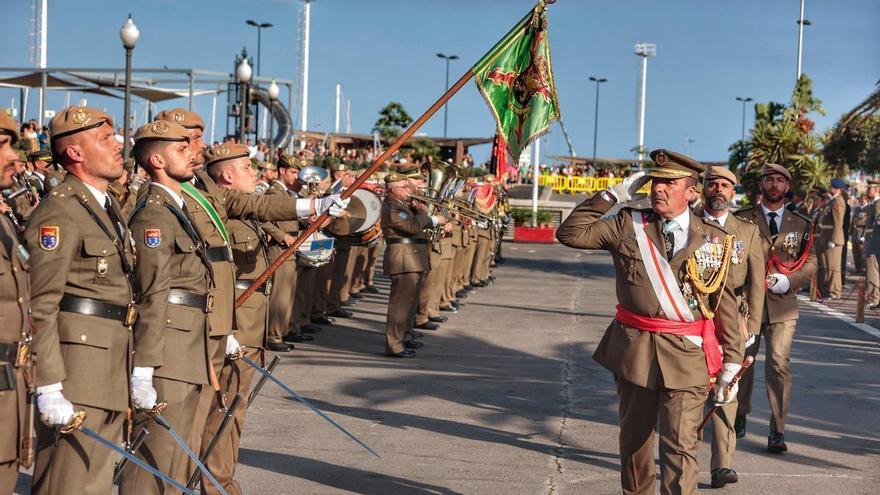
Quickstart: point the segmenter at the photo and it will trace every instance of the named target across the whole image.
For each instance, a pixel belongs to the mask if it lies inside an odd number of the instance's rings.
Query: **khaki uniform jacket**
[[[266,237],[258,224],[252,220],[233,219],[228,222],[227,226],[232,243],[232,249],[237,280],[254,280],[268,268],[269,262],[268,251],[269,247],[266,243]],[[258,291],[248,298],[237,311],[238,331],[235,337],[240,344],[252,347],[262,347],[264,343],[264,338],[266,326],[266,313],[265,309],[268,303],[268,298],[265,293]],[[242,289],[236,289],[236,297],[245,291]]]
[[[766,264],[761,246],[760,234],[756,225],[729,213],[725,223],[725,230],[736,237],[734,244],[734,254],[729,270],[728,282],[734,289],[739,303],[740,315],[748,315],[747,319],[740,319],[741,327],[745,325],[744,332],[756,335],[760,333],[766,290],[765,272]]]
[[[674,389],[707,385],[709,380],[704,354],[701,347],[682,336],[648,332],[624,325],[615,319],[607,329],[593,356],[595,360],[621,378],[639,386],[652,389],[661,388]],[[650,283],[635,237],[632,215],[638,211],[627,208],[621,209],[617,215],[608,219],[601,218],[613,205],[598,194],[575,208],[557,230],[557,239],[567,246],[582,249],[602,249],[610,252],[614,261],[618,303],[633,313],[654,318],[666,318]],[[717,305],[716,318],[720,320],[716,328],[723,353],[723,361],[741,364],[744,356],[744,340],[737,321],[737,307],[733,288],[726,283],[718,302],[718,295],[709,298],[713,308]],[[684,279],[686,261],[705,241],[706,236],[718,237],[723,240],[727,232],[716,223],[691,214],[687,244],[669,262],[672,271],[678,275],[680,280]],[[649,210],[645,229],[647,235],[656,246],[663,246],[660,217]],[[694,318],[702,318],[698,310],[694,310]]]
[[[383,235],[386,240],[400,238],[425,239],[423,229],[432,224],[430,217],[420,210],[415,209],[396,199],[388,197],[383,202],[381,212],[381,222]],[[383,267],[385,273],[391,275],[412,272],[427,272],[430,268],[428,246],[424,244],[413,244],[391,243],[394,241],[388,243],[384,254]]]
[[[865,230],[865,255],[880,255],[880,229],[876,228],[878,220],[880,220],[880,199],[876,199],[868,203],[865,207],[867,214]]]
[[[867,226],[868,207],[867,203],[865,206],[857,206],[852,209],[852,217],[850,230],[853,242],[861,242],[861,238],[865,237],[865,233]]]
[[[300,229],[300,222],[296,219],[270,222],[266,222],[261,225],[262,229],[269,237],[268,241],[271,247],[271,258],[274,260],[286,247],[283,242],[284,236],[288,234],[296,237]],[[265,194],[270,196],[273,195],[296,198],[296,195],[292,193],[282,184],[277,180],[272,182]],[[296,263],[296,256],[291,256],[284,262],[291,263]]]
[[[134,326],[134,366],[155,368],[154,376],[196,384],[209,384],[207,347],[208,315],[201,309],[168,302],[170,289],[178,289],[197,294],[207,295],[211,284],[209,273],[198,253],[204,247],[199,239],[192,239],[175,214],[168,210],[167,205],[183,213],[175,200],[166,190],[152,182],[146,197],[139,200],[145,204],[136,208],[129,223],[138,254],[135,272],[142,294],[138,301],[139,317]]]
[[[275,195],[266,195],[250,194],[219,187],[204,170],[196,170],[196,187],[200,189],[215,209],[224,225],[232,218],[249,219],[260,221],[266,221],[296,219],[296,199]],[[229,335],[235,327],[234,316],[234,289],[235,271],[232,261],[213,261],[215,289],[215,302],[214,311],[209,315],[211,332],[211,336]],[[208,214],[198,203],[187,195],[184,195],[193,222],[202,234],[209,248],[228,246]]]
[[[64,397],[73,402],[107,410],[124,411],[129,405],[129,389],[131,332],[121,321],[61,311],[58,305],[65,294],[94,299],[124,307],[134,300],[135,295],[129,279],[124,272],[122,258],[113,241],[118,242],[130,267],[133,262],[131,236],[127,228],[119,238],[103,205],[96,204],[95,197],[75,175],[69,173],[61,184],[40,203],[29,222],[24,236],[31,255],[31,288],[33,319],[36,326],[33,346],[36,357],[36,385],[41,387],[62,381]],[[94,212],[116,239],[110,239],[85,208]],[[118,205],[114,203],[118,218],[122,218]],[[48,237],[56,231],[54,242]]]
[[[757,225],[760,235],[764,259],[769,263],[771,250],[784,263],[791,263],[795,261],[806,243],[805,234],[810,232],[811,222],[805,217],[786,209],[783,214],[779,235],[773,240],[762,206],[755,206],[737,211],[736,215]],[[799,318],[796,295],[798,290],[810,282],[817,268],[816,253],[811,250],[803,267],[795,273],[788,274],[791,289],[785,294],[774,294],[767,289],[762,323],[776,323]],[[767,274],[778,273],[776,267],[772,266]]]
[[[53,165],[46,170],[44,174],[45,178],[44,183],[44,192],[49,193],[60,185],[63,181],[66,175],[64,169],[59,166]]]
[[[823,250],[827,248],[828,243],[832,242],[839,246],[845,242],[844,221],[846,210],[846,204],[842,195],[838,195],[828,204],[820,218],[819,224],[820,232],[817,241]]]
[[[11,222],[0,216],[0,342],[13,345],[22,340],[23,336],[29,333],[27,319],[30,306],[30,294],[28,253],[20,243]],[[23,430],[24,409],[26,392],[22,379],[15,383],[16,390],[7,390],[0,393],[0,410],[9,413],[17,410],[18,421],[13,417],[4,417],[5,426],[0,429],[0,462],[5,463],[19,458],[20,435],[29,433]],[[0,367],[13,366],[15,361],[6,361],[0,357]],[[20,374],[12,373],[13,379]],[[18,428],[14,427],[17,421]]]

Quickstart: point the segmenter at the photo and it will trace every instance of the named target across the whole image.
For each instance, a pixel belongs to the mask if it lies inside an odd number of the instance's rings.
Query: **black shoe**
[[[345,310],[340,308],[330,313],[329,312],[329,316],[340,318],[349,318],[353,316],[353,312]]]
[[[350,298],[340,303],[340,306],[346,307],[350,307],[355,305],[356,303],[356,301],[355,301]]]
[[[459,310],[455,307],[450,305],[440,306],[439,310],[444,312],[457,313],[458,311]]]
[[[297,334],[287,333],[283,338],[284,342],[291,342],[298,343],[312,341],[315,339],[311,335],[305,334]]]
[[[295,348],[294,346],[283,342],[268,342],[267,349],[274,352],[287,352]]]
[[[403,358],[414,358],[416,354],[413,350],[405,349],[399,353],[387,353],[386,351],[385,357]]]
[[[411,332],[410,330],[411,339],[416,339],[425,337],[423,333],[412,330]]]
[[[364,296],[362,294],[358,293],[351,293],[349,294],[350,298],[357,300],[362,299]]]
[[[429,317],[429,321],[431,322],[438,323],[444,323],[448,321],[448,318],[444,316],[435,316],[433,317]]]
[[[420,348],[424,345],[423,343],[415,340],[405,341],[404,346],[405,348],[410,350],[414,350]]]
[[[377,294],[379,293],[379,290],[374,286],[365,286],[361,291],[362,293]]]
[[[735,483],[739,480],[737,474],[734,470],[726,468],[719,468],[711,471],[711,486],[714,488],[721,488],[730,483]]]
[[[457,291],[455,294],[456,297],[460,299],[466,299],[467,297],[467,290],[465,289],[464,289]]]
[[[469,283],[470,284],[465,285],[463,289],[465,291],[471,292],[475,289],[474,285]]]
[[[736,438],[740,439],[745,437],[746,433],[746,415],[737,415],[735,419],[734,425],[735,435],[736,433]]]
[[[767,448],[768,452],[780,454],[787,451],[787,446],[784,439],[784,434],[776,431],[772,431],[768,437],[768,444]]]
[[[430,321],[421,324],[415,325],[415,328],[423,329],[428,330],[436,330],[440,327],[437,324]]]
[[[460,308],[465,306],[466,304],[462,302],[458,299],[455,300],[450,303],[450,304],[457,309],[461,309]]]
[[[308,324],[302,327],[301,330],[303,334],[313,334],[322,331],[322,328],[316,325],[312,325]]]
[[[484,288],[488,286],[488,283],[485,281],[479,281],[479,282],[472,284],[475,288]]]
[[[336,322],[332,319],[326,316],[319,316],[321,317],[317,317],[311,318],[311,322],[316,324],[323,325],[331,325]]]

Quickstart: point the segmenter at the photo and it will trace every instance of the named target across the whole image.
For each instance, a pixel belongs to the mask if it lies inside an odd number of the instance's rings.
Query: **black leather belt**
[[[167,299],[169,303],[179,305],[190,307],[202,310],[207,313],[211,312],[213,308],[213,304],[214,300],[213,295],[207,294],[209,295],[195,293],[179,289],[172,289],[169,290]]]
[[[414,238],[387,238],[386,236],[385,240],[388,245],[395,244],[427,244],[427,240],[419,238],[412,239]]]
[[[232,262],[233,258],[230,249],[226,246],[218,246],[214,247],[208,248],[206,254],[209,261],[213,263],[226,261],[227,262]]]
[[[120,321],[127,326],[133,325],[137,315],[136,307],[132,304],[125,306],[105,302],[88,298],[70,295],[64,295],[59,305],[60,311],[75,313],[91,316]]]
[[[11,343],[0,343],[0,361],[3,361],[13,363],[17,362],[17,358],[19,343],[17,342],[13,342]]]
[[[244,290],[248,289],[254,280],[239,279],[235,281],[235,289]],[[268,296],[271,290],[271,281],[268,280],[262,284],[258,287],[256,292],[258,292]]]

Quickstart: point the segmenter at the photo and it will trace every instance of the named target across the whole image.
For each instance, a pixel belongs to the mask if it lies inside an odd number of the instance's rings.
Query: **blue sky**
[[[693,140],[688,153],[701,160],[726,160],[728,146],[740,136],[741,106],[734,97],[747,95],[759,101],[787,101],[795,80],[799,0],[559,0],[550,9],[550,40],[562,114],[579,155],[592,154],[594,87],[587,79],[591,74],[609,79],[601,88],[598,156],[628,157],[636,141],[636,105],[638,62],[632,47],[638,41],[656,43],[658,55],[649,61],[646,146],[683,150],[686,131]],[[312,5],[309,128],[332,130],[336,82],[351,100],[353,132],[369,132],[380,108],[390,101],[400,101],[415,118],[444,91],[444,63],[434,55],[437,51],[462,57],[452,65],[452,80],[469,67],[534,4],[529,0],[319,0]],[[244,46],[256,53],[256,30],[243,22],[250,18],[276,25],[263,33],[262,75],[296,80],[296,49],[300,2],[293,0],[49,0],[49,66],[104,67],[122,66],[124,59],[117,31],[130,12],[142,32],[134,56],[134,67],[190,67],[231,72],[233,56]],[[804,72],[814,79],[814,93],[822,100],[829,115],[817,119],[820,128],[826,128],[866,96],[880,77],[879,34],[880,0],[807,0],[805,16],[814,23],[805,29]],[[0,66],[28,66],[28,21],[30,0],[4,0],[5,29],[0,32]],[[472,82],[451,101],[449,109],[450,136],[489,136],[494,131],[491,117]],[[561,131],[556,125],[542,146],[543,154],[565,154],[567,150]],[[121,103],[92,96],[88,102],[121,115]],[[430,135],[442,135],[442,111],[422,128]],[[62,93],[50,93],[47,108],[61,108],[65,99]],[[0,102],[5,108],[19,91],[0,89]],[[210,98],[197,98],[196,108],[205,115],[210,112]],[[486,146],[474,153],[482,160],[489,153]],[[160,108],[186,104],[182,99]],[[36,108],[36,97],[31,97],[30,108]]]

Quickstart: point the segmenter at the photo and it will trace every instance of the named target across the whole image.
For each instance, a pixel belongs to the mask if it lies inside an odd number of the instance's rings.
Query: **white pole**
[[[639,161],[644,160],[644,136],[646,113],[646,90],[647,68],[647,56],[642,55],[641,64],[641,74],[640,101],[639,118],[638,141],[638,157]]]
[[[533,141],[534,149],[533,176],[532,205],[532,226],[537,228],[537,219],[539,187],[540,167],[540,137]]]
[[[26,120],[27,113],[28,109],[29,93],[30,88],[24,88],[24,95],[22,101],[22,112],[20,118],[23,124]]]
[[[800,0],[800,12],[798,34],[797,64],[797,71],[796,80],[799,80],[802,73],[802,50],[803,40],[804,20],[804,16],[805,0]]]
[[[305,0],[304,11],[304,39],[303,62],[302,85],[302,102],[300,128],[303,133],[303,138],[301,142],[301,148],[305,148],[306,144],[305,133],[307,130],[308,92],[309,56],[310,20],[310,0]]]
[[[351,134],[352,130],[351,129],[351,103],[350,99],[346,99],[346,133]]]
[[[334,132],[338,134],[339,133],[340,119],[340,108],[341,88],[341,84],[336,84],[335,112],[335,121]]]
[[[211,130],[210,135],[209,146],[215,142],[215,128],[216,114],[217,96],[218,92],[215,91],[212,98],[211,124]]]
[[[41,0],[40,13],[40,41],[39,68],[44,70],[47,66],[47,0]],[[45,101],[45,84],[42,84],[39,94],[39,101],[38,105],[39,111],[38,122],[42,125],[44,119]],[[45,75],[42,80],[45,82]]]

